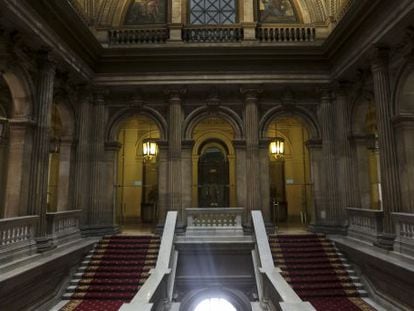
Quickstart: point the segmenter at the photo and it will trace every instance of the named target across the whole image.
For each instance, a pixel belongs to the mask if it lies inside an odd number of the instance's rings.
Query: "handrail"
[[[252,219],[256,241],[256,247],[258,260],[259,270],[264,280],[266,280],[266,284],[262,284],[257,287],[264,288],[264,285],[271,287],[267,289],[271,291],[276,295],[271,295],[273,299],[277,298],[277,302],[282,310],[291,306],[296,308],[293,310],[304,310],[308,311],[315,310],[311,304],[307,302],[303,302],[293,289],[290,286],[280,273],[280,269],[276,268],[274,265],[273,259],[267,236],[264,222],[261,211],[251,211]],[[262,292],[266,294],[266,289]]]
[[[150,273],[151,273],[149,277],[131,301],[130,303],[123,304],[119,311],[130,311],[134,310],[151,311],[154,305],[154,300],[161,301],[162,299],[155,299],[156,294],[163,288],[164,298],[167,298],[170,302],[172,298],[172,291],[168,287],[173,285],[173,280],[168,280],[175,274],[173,270],[175,269],[176,257],[177,255],[174,246],[175,227],[178,213],[175,211],[171,211],[167,214],[156,265]],[[166,292],[166,294],[169,297],[164,297]]]

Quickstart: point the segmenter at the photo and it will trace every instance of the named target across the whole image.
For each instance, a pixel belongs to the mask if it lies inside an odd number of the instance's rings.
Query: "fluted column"
[[[250,210],[262,209],[260,196],[261,196],[260,182],[259,145],[259,126],[258,128],[259,117],[258,106],[259,96],[262,91],[261,89],[252,87],[254,88],[242,88],[241,92],[245,97],[245,108],[244,113],[246,145],[246,178],[247,182],[246,195],[246,211],[249,219],[250,217]]]
[[[312,190],[312,197],[313,199],[311,211],[311,216],[310,227],[316,228],[324,222],[320,219],[321,211],[325,209],[324,202],[324,188],[322,174],[323,169],[322,168],[322,145],[321,140],[309,140],[305,143],[309,151],[310,159],[310,167]]]
[[[88,217],[89,180],[90,166],[90,149],[91,143],[90,139],[91,137],[90,132],[92,128],[90,121],[92,117],[92,90],[86,86],[79,87],[78,94],[79,109],[77,114],[78,116],[77,128],[78,138],[77,136],[78,141],[76,149],[75,162],[74,197],[74,209],[82,209],[81,224],[83,226],[87,223]]]
[[[325,189],[324,198],[324,205],[318,212],[317,218],[321,221],[321,229],[325,231],[336,231],[339,229],[338,225],[343,225],[344,221],[339,204],[339,197],[337,192],[338,188],[338,178],[337,174],[335,152],[336,154],[335,142],[337,127],[335,123],[335,119],[336,111],[332,100],[330,87],[322,90],[319,111],[319,119],[321,127],[322,145],[323,175],[323,189]]]
[[[356,184],[354,177],[352,163],[353,165],[352,150],[351,143],[348,136],[351,131],[350,124],[350,115],[351,105],[348,97],[349,87],[346,83],[340,83],[336,90],[336,127],[337,131],[336,139],[337,165],[338,175],[337,179],[338,183],[339,209],[337,215],[342,219],[346,219],[346,212],[345,208],[350,207],[355,207],[358,205],[356,193],[357,194]]]
[[[39,238],[39,251],[47,249],[51,246],[50,240],[45,238],[47,229],[46,219],[47,203],[48,179],[49,143],[49,134],[51,110],[53,99],[53,91],[56,67],[55,63],[50,60],[47,53],[43,53],[39,59],[39,69],[37,78],[36,119],[36,128],[34,134],[32,160],[31,183],[30,182],[31,190],[30,198],[31,210],[31,214],[39,215],[39,224],[37,230],[37,235]]]
[[[7,218],[9,217],[24,216],[28,214],[28,197],[30,177],[27,173],[30,169],[30,157],[32,146],[32,142],[29,135],[33,125],[31,120],[23,119],[9,119],[9,131],[10,133],[8,141],[7,172],[6,184],[4,217]]]
[[[386,248],[392,248],[395,235],[391,212],[400,211],[400,205],[401,199],[398,172],[398,168],[396,151],[395,138],[391,120],[392,114],[391,94],[388,67],[388,50],[379,48],[375,48],[374,56],[371,68],[373,77],[375,100],[377,111],[378,134],[380,153],[381,181],[383,197],[384,221],[384,233],[378,242],[378,246]]]
[[[168,96],[169,110],[168,155],[168,199],[168,209],[179,211],[179,221],[183,222],[182,200],[181,202],[182,194],[182,172],[181,163],[182,141],[182,124],[183,120],[182,103],[182,97],[185,93],[185,89],[171,89],[166,91]]]

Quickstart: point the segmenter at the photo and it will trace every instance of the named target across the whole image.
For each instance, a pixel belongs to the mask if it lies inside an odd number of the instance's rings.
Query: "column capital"
[[[386,47],[380,46],[374,46],[371,52],[370,58],[371,62],[371,68],[372,72],[376,72],[384,70],[387,68],[389,60],[390,49]]]
[[[107,96],[109,92],[107,91],[109,90],[102,88],[98,87],[94,87],[96,88],[93,88],[93,103],[96,105],[105,105],[105,96]]]
[[[86,84],[79,84],[75,86],[75,90],[77,94],[78,101],[90,101],[92,100],[93,90],[92,85],[88,83],[84,83]]]
[[[108,141],[104,143],[104,147],[105,151],[112,151],[117,152],[121,149],[122,145],[123,144],[117,141]]]
[[[164,91],[168,99],[167,99],[169,103],[173,104],[174,103],[181,103],[181,102],[183,98],[187,93],[187,89],[184,87],[177,87],[173,88],[169,88]]]
[[[250,85],[252,86],[247,85],[245,86],[240,87],[240,92],[243,96],[244,94],[245,100],[246,102],[253,101],[258,101],[260,96],[263,92],[261,85]]]
[[[335,80],[332,84],[331,86],[335,96],[347,96],[351,93],[353,85],[353,83],[349,81],[341,80]]]
[[[320,97],[321,104],[322,103],[331,103],[332,97],[332,93],[333,89],[332,86],[324,86],[319,89]]]
[[[48,49],[45,49],[38,51],[36,56],[36,60],[38,67],[41,72],[48,72],[54,74],[55,74],[58,62],[57,56],[52,52],[53,51]]]

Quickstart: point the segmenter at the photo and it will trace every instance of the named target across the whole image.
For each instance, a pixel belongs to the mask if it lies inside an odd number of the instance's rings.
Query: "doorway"
[[[207,142],[202,149],[198,165],[198,189],[199,207],[229,207],[229,168],[227,158],[227,152],[222,144],[218,142]]]

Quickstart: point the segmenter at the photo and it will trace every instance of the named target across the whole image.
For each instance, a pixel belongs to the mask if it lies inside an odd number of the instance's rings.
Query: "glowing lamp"
[[[270,147],[269,147],[271,155],[275,158],[278,159],[283,157],[285,152],[285,142],[283,138],[277,137],[270,143]]]
[[[157,156],[158,148],[157,144],[154,140],[150,139],[144,139],[143,144],[143,154],[144,160],[151,160],[155,157]]]

